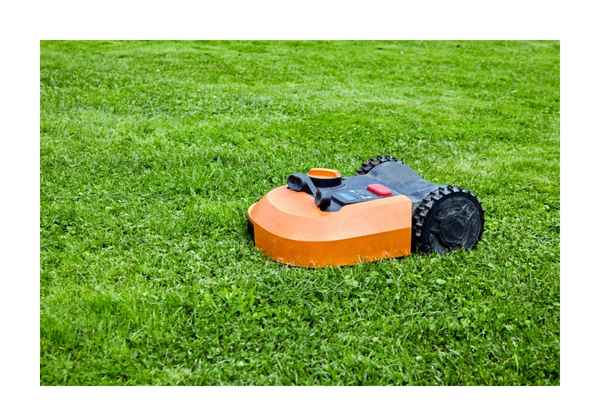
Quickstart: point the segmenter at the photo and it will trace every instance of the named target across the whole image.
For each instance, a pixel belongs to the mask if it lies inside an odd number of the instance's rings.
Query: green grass
[[[227,384],[370,385],[559,385],[559,42],[480,42],[42,42],[41,47],[41,382],[45,385],[216,385]],[[351,267],[314,270],[285,267],[262,256],[245,237],[245,210],[272,187],[284,184],[288,174],[317,166],[332,167],[350,175],[363,160],[378,154],[394,154],[432,181],[459,185],[476,191],[486,209],[486,233],[477,250],[441,256],[420,255]]]

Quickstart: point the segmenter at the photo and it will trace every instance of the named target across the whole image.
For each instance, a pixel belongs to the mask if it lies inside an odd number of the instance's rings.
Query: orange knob
[[[341,173],[338,171],[334,169],[322,168],[311,168],[308,173],[308,176],[312,178],[325,179],[341,178]]]

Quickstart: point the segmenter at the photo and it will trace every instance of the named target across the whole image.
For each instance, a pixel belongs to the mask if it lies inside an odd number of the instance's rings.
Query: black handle
[[[304,174],[296,173],[289,176],[287,184],[288,189],[299,192],[305,192],[309,194],[314,196],[315,203],[322,211],[326,210],[329,206],[331,202],[331,198],[329,194],[321,192],[321,190],[316,187],[310,178]]]

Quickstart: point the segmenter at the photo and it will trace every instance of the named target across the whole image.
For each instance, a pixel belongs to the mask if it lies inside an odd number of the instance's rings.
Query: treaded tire
[[[413,251],[419,251],[425,253],[433,252],[443,254],[456,249],[470,250],[479,242],[483,234],[484,226],[484,212],[479,201],[475,195],[469,191],[449,185],[435,190],[427,195],[416,208],[413,214]]]
[[[358,175],[364,175],[368,173],[372,169],[376,166],[389,161],[394,161],[402,163],[402,161],[392,156],[388,155],[379,155],[369,159],[363,163],[356,171]]]

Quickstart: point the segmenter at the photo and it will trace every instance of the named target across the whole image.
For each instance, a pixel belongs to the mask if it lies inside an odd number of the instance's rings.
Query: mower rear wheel
[[[413,250],[427,253],[432,252],[443,254],[456,249],[472,249],[478,243],[482,236],[484,227],[484,212],[478,199],[469,191],[453,186],[447,186],[436,189],[424,198],[413,213]]]
[[[394,157],[389,155],[380,155],[369,159],[363,163],[361,165],[356,171],[358,175],[364,175],[371,171],[376,166],[386,162],[392,161],[401,162],[401,161]]]

